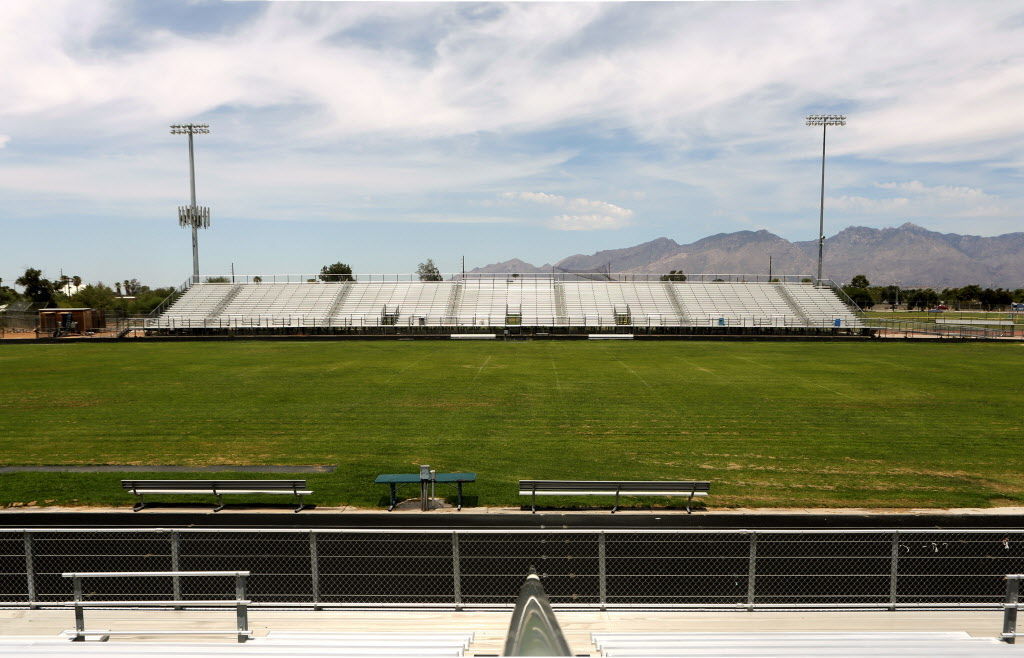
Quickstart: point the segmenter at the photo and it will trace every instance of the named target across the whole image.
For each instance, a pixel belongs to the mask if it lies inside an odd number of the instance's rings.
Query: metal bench
[[[300,497],[314,493],[306,488],[306,480],[121,480],[122,487],[140,498],[132,510],[139,511],[145,507],[144,495],[173,495],[177,494],[200,495],[212,495],[216,497],[218,505],[213,509],[214,513],[224,508],[223,495],[227,494],[248,495],[293,495],[296,499],[296,513],[305,507]]]
[[[457,509],[462,510],[462,483],[475,482],[477,473],[465,472],[463,473],[435,473],[425,478],[419,474],[379,474],[375,480],[375,484],[388,484],[390,489],[390,503],[387,511],[392,511],[397,503],[396,489],[398,484],[421,484],[421,496],[424,483],[455,483],[457,487]]]
[[[688,496],[686,508],[689,514],[693,498],[708,495],[710,488],[710,482],[704,481],[581,481],[559,480],[519,480],[519,496],[532,495],[531,511],[536,513],[536,495],[615,495],[615,503],[612,513],[618,510],[620,495],[633,496]]]

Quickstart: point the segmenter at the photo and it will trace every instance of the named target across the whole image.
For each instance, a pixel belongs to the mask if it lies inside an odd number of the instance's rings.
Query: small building
[[[38,330],[42,333],[52,333],[60,329],[62,333],[74,332],[83,333],[106,327],[105,320],[105,314],[102,309],[84,308],[48,308],[39,310],[38,323]]]

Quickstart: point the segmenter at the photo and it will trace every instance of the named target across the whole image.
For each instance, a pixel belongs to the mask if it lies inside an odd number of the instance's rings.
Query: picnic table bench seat
[[[531,511],[536,513],[536,495],[615,495],[615,504],[611,512],[617,511],[620,495],[633,496],[687,496],[687,512],[691,514],[691,504],[694,497],[707,496],[710,490],[710,481],[631,481],[619,480],[603,481],[581,480],[519,480],[519,495],[523,496],[527,495],[532,496]]]
[[[307,486],[306,480],[191,480],[121,480],[122,487],[140,498],[132,510],[139,511],[145,507],[144,495],[212,495],[217,498],[218,504],[213,511],[220,511],[224,507],[223,496],[227,494],[244,495],[291,495],[296,498],[296,513],[305,508],[301,497],[314,493]]]

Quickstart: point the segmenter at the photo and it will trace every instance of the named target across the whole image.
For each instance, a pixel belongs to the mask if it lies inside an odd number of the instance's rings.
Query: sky
[[[428,257],[450,273],[515,257],[540,265],[577,253],[628,246],[663,236],[685,243],[714,233],[765,229],[794,241],[817,237],[822,130],[804,125],[807,113],[846,113],[849,124],[828,130],[825,215],[828,236],[848,226],[892,227],[908,221],[942,232],[994,235],[1021,230],[1024,164],[1024,6],[1018,1],[539,3],[401,3],[5,0],[0,6],[0,274],[6,285],[28,266],[110,282],[134,277],[152,285],[178,284],[192,272],[190,234],[177,223],[177,207],[189,202],[186,140],[167,126],[186,122],[209,123],[211,134],[196,136],[197,202],[210,207],[212,227],[199,233],[202,273],[308,273],[340,260],[365,273],[411,272]]]

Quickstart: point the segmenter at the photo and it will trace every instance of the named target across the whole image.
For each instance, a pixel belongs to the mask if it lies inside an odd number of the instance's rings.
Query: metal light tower
[[[180,227],[190,226],[192,230],[193,274],[193,283],[199,283],[198,237],[197,232],[199,228],[208,228],[210,224],[210,212],[208,207],[196,206],[195,177],[193,139],[194,134],[209,134],[209,124],[193,124],[177,124],[169,126],[171,134],[186,134],[188,138],[188,144],[191,202],[190,206],[179,206],[178,210]]]
[[[810,115],[806,117],[806,126],[822,126],[823,131],[822,152],[821,187],[819,225],[817,276],[817,282],[819,285],[823,277],[823,245],[825,238],[823,226],[823,216],[825,169],[825,145],[827,126],[846,126],[846,115]]]

